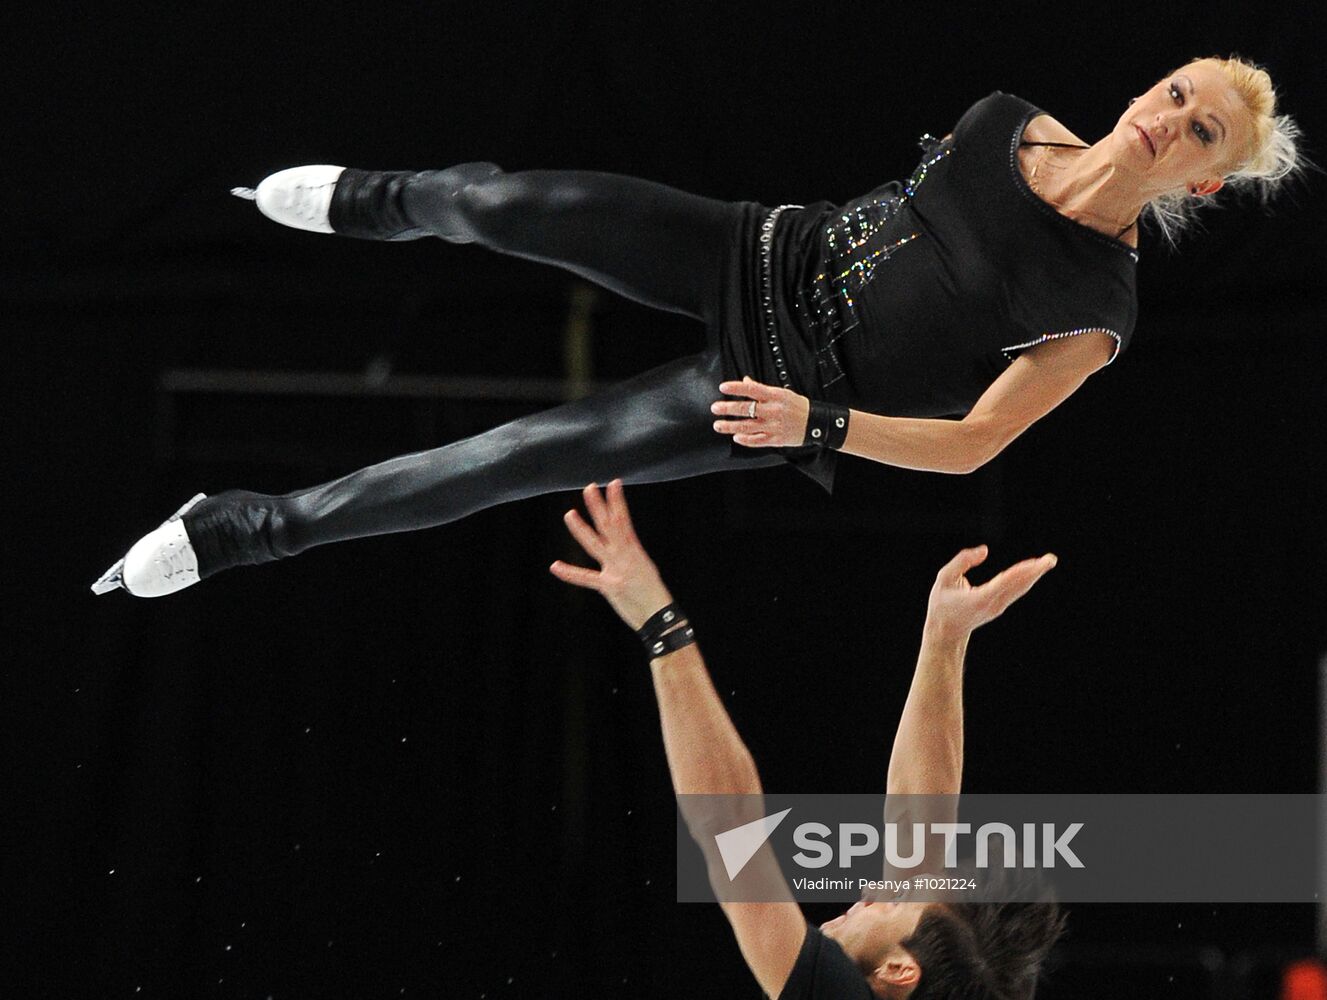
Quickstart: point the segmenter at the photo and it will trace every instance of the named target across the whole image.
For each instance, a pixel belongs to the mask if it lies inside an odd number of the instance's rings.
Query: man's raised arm
[[[965,656],[970,635],[977,628],[999,616],[1057,563],[1052,554],[1014,564],[983,585],[973,587],[965,575],[987,558],[985,545],[963,550],[941,569],[931,590],[917,665],[896,733],[888,767],[886,821],[899,825],[901,855],[911,855],[911,824],[954,823],[961,784],[964,751],[962,686]],[[929,838],[924,865],[940,864],[938,838]],[[945,796],[950,798],[924,800],[895,798],[899,796]]]
[[[670,775],[688,828],[704,854],[712,883],[750,970],[766,993],[777,998],[786,983],[806,934],[806,922],[789,892],[768,842],[730,883],[715,841],[716,834],[762,817],[762,790],[756,766],[718,696],[699,651],[680,615],[665,621],[658,613],[672,605],[672,598],[634,532],[620,482],[613,481],[602,496],[593,484],[583,491],[592,526],[573,510],[564,517],[572,536],[601,567],[597,571],[556,561],[549,570],[564,582],[599,591],[628,626],[637,631],[649,623],[656,640],[648,649]],[[724,901],[731,886],[742,894],[776,901],[758,903]],[[726,796],[705,799],[688,796]]]

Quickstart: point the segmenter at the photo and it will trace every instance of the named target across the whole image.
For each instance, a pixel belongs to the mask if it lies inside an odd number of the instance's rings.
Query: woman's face
[[[1251,114],[1218,65],[1196,61],[1154,85],[1127,108],[1110,135],[1117,167],[1136,174],[1147,196],[1183,189],[1195,194],[1210,194],[1220,187],[1222,178],[1237,166],[1250,146],[1252,134]]]

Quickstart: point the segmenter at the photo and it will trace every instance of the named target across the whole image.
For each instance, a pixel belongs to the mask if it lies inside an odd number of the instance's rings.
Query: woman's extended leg
[[[440,525],[498,503],[617,477],[635,483],[672,479],[745,466],[778,464],[778,453],[733,459],[729,440],[712,432],[709,408],[722,377],[720,356],[713,341],[708,352],[653,370],[592,398],[537,414],[442,448],[393,459],[316,488],[277,497],[235,491],[204,500],[145,537],[92,587],[99,594],[120,585],[142,596],[165,595],[230,566],[270,561],[328,542]],[[574,171],[538,171],[507,175],[490,164],[468,164],[441,171],[412,174],[369,173],[338,168],[295,168],[265,180],[255,196],[266,214],[304,228],[389,239],[423,232],[561,266],[646,304],[692,315],[717,330],[725,274],[744,208],[627,177]],[[316,198],[295,197],[287,219],[278,178],[295,189],[309,170],[322,170]]]
[[[709,405],[716,396],[722,368],[716,352],[706,352],[667,364],[589,398],[522,418],[462,441],[385,461],[319,486],[278,497],[235,491],[208,498],[184,515],[183,522],[196,553],[201,578],[234,565],[268,562],[331,542],[442,525],[499,503],[619,478],[630,484],[663,481],[730,469],[780,464],[778,452],[733,459],[729,439],[712,431]]]
[[[477,243],[499,252],[556,265],[641,303],[711,321],[716,318],[725,260],[741,210],[740,205],[689,194],[661,184],[620,175],[583,171],[538,170],[507,174],[491,163],[468,163],[437,171],[387,172],[331,167],[292,168],[266,179],[257,191],[258,205],[270,217],[290,225],[370,239],[397,240],[432,235],[454,242]]]

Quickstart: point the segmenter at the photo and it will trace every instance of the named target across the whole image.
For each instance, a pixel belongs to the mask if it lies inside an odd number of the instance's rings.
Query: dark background
[[[1318,38],[1298,5],[978,6],[864,3],[776,5],[438,3],[343,6],[275,3],[79,7],[8,16],[0,70],[6,101],[0,300],[10,452],[4,661],[7,755],[15,789],[6,854],[7,995],[70,997],[757,996],[718,909],[673,903],[673,807],[646,667],[633,639],[599,600],[553,582],[546,563],[571,551],[558,517],[573,498],[559,495],[496,509],[431,532],[331,546],[278,566],[236,571],[160,603],[89,595],[87,584],[191,493],[239,486],[280,493],[394,454],[470,434],[542,403],[166,391],[162,373],[187,368],[559,377],[573,278],[437,240],[387,246],[312,236],[272,225],[226,190],[304,161],[422,168],[472,160],[630,172],[716,197],[778,203],[848,198],[911,169],[921,132],[944,133],[976,98],[999,88],[1038,103],[1091,141],[1111,127],[1129,97],[1192,56],[1236,50],[1267,64],[1314,147],[1326,129]],[[1317,174],[1272,209],[1218,210],[1177,255],[1144,236],[1140,320],[1131,350],[987,468],[958,479],[844,461],[833,500],[788,468],[633,489],[638,529],[697,626],[714,675],[772,790],[860,792],[880,788],[933,573],[960,545],[989,541],[995,566],[1050,549],[1062,562],[1030,598],[975,639],[969,663],[967,789],[984,792],[1316,791],[1318,660],[1324,649],[1321,578],[1327,543],[1320,511],[1324,372],[1321,178]],[[1313,949],[1311,907],[1076,907],[1047,995],[1201,996],[1218,979],[1229,994],[1269,995],[1277,961]],[[601,294],[593,303],[594,375],[610,380],[699,348],[699,327]]]

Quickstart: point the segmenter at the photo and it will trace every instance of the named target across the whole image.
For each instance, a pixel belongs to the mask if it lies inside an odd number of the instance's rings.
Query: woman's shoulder
[[[954,132],[958,135],[976,130],[994,129],[1004,131],[1034,115],[1043,114],[1036,106],[1019,97],[997,90],[975,102],[966,110],[955,127]]]

